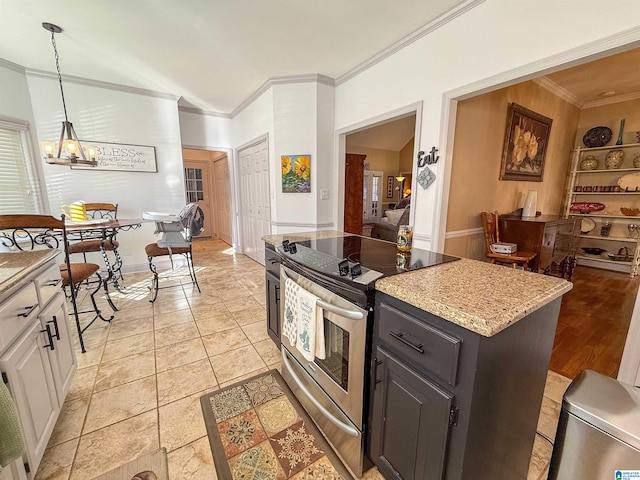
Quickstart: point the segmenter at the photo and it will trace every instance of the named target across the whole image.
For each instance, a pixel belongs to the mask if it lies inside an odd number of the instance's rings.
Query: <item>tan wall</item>
[[[497,210],[502,214],[517,209],[518,197],[531,189],[537,190],[537,209],[545,214],[560,214],[566,179],[579,118],[580,110],[533,82],[529,81],[459,102],[457,113],[447,223],[447,233],[481,227],[479,212]],[[499,179],[508,105],[515,102],[531,110],[553,119],[542,182],[503,181]],[[447,240],[445,244],[445,253],[480,259],[484,259],[484,244],[479,242],[480,234]]]
[[[401,150],[399,156],[399,172],[412,172],[413,163],[414,143],[413,137]]]
[[[585,147],[581,139],[589,129],[596,126],[608,126],[612,131],[612,138],[607,145],[615,145],[618,136],[621,119],[625,119],[625,125],[623,135],[623,144],[640,143],[637,134],[640,130],[640,99],[597,107],[581,109],[577,133],[575,142],[575,146]]]
[[[380,171],[384,172],[382,188],[382,197],[383,211],[386,209],[388,204],[397,200],[397,193],[395,189],[397,182],[394,181],[394,185],[393,198],[388,199],[386,195],[387,191],[387,178],[391,176],[395,177],[398,173],[400,152],[394,151],[347,145],[346,149],[347,153],[360,154],[366,155],[365,163],[369,163],[371,171]]]

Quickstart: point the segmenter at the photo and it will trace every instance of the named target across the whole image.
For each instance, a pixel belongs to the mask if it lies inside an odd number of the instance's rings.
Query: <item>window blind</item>
[[[7,128],[5,124],[0,126],[0,214],[38,213],[39,205],[36,183],[28,154],[26,130],[18,127],[14,128]]]

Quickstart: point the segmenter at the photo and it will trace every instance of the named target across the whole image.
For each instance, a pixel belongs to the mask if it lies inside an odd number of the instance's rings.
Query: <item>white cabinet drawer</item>
[[[39,304],[36,289],[33,283],[29,282],[12,296],[0,305],[0,352],[7,348],[17,336],[30,322],[34,318],[36,318],[39,312]]]
[[[41,307],[44,307],[53,296],[61,290],[62,282],[59,267],[57,263],[53,263],[44,271],[36,277],[35,282],[37,290],[39,303]]]

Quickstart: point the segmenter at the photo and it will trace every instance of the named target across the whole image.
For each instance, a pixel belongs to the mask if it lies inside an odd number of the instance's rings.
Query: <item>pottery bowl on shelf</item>
[[[595,247],[581,247],[583,251],[587,254],[594,255],[599,255],[606,251],[606,250],[601,248]]]
[[[620,210],[623,215],[630,216],[636,216],[640,215],[640,208],[625,207],[621,207]]]

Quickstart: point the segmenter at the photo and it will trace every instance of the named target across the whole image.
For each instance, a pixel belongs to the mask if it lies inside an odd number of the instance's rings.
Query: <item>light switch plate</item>
[[[322,200],[326,200],[329,199],[329,190],[327,189],[321,189],[321,198]]]

